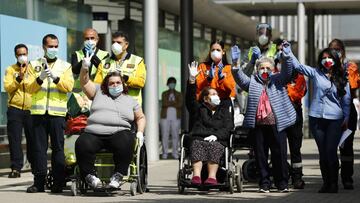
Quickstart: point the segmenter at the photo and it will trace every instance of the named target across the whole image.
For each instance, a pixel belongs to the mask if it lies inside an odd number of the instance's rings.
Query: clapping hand
[[[239,59],[240,59],[241,51],[237,45],[235,45],[231,47],[231,51],[232,61],[233,64],[237,64]]]
[[[86,54],[86,56],[82,61],[82,68],[86,70],[88,70],[91,64],[91,59],[94,54],[92,52],[91,56],[88,51]]]

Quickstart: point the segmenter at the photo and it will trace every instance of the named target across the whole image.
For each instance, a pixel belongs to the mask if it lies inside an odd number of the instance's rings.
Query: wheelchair
[[[65,165],[66,163],[65,172],[65,182],[71,182],[70,190],[73,196],[82,195],[86,194],[88,190],[94,190],[94,192],[105,192],[109,194],[115,190],[119,190],[121,189],[112,189],[105,187],[109,182],[109,180],[113,173],[115,166],[113,161],[113,157],[112,153],[104,149],[97,153],[96,152],[95,167],[96,173],[98,178],[102,181],[102,187],[100,188],[91,189],[85,181],[81,178],[80,173],[80,169],[76,162],[75,153],[66,153],[65,149]],[[147,179],[148,175],[147,153],[145,143],[141,147],[139,144],[139,139],[136,139],[134,146],[133,158],[129,166],[129,176],[124,176],[120,186],[126,183],[130,183],[130,192],[133,197],[138,193],[141,194],[148,191],[147,185],[148,185]],[[50,167],[46,180],[46,187],[51,188],[53,184],[53,177],[52,172]],[[74,144],[78,136],[75,135],[75,139]],[[67,142],[65,140],[65,147]]]
[[[231,135],[228,143],[228,147],[225,148],[224,156],[219,166],[217,173],[217,179],[219,184],[215,186],[209,186],[201,185],[199,186],[191,184],[192,170],[192,166],[190,158],[190,151],[191,137],[186,133],[182,133],[181,140],[181,148],[179,162],[179,170],[177,176],[177,183],[178,191],[181,195],[185,192],[185,188],[196,188],[202,190],[218,189],[222,191],[227,191],[231,194],[233,194],[236,186],[238,192],[242,192],[242,174],[240,165],[235,164],[233,157],[233,135]],[[203,167],[201,174],[202,178],[207,177],[207,168]]]

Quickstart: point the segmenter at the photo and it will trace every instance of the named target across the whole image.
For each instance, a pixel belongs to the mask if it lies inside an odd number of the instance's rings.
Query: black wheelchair
[[[228,143],[228,147],[225,148],[224,156],[220,164],[219,168],[217,172],[217,179],[219,184],[215,186],[195,185],[191,184],[192,170],[192,166],[190,158],[190,151],[191,137],[187,133],[183,133],[181,137],[180,153],[179,164],[179,169],[177,177],[177,182],[178,192],[181,194],[185,192],[185,188],[196,188],[200,190],[218,189],[223,191],[227,191],[231,194],[234,194],[235,184],[238,192],[242,192],[242,176],[241,169],[240,165],[235,164],[233,157],[233,135],[231,135]],[[207,168],[203,167],[201,174],[202,178],[207,176]]]
[[[65,149],[65,157],[66,161],[65,172],[66,175],[65,180],[67,182],[72,182],[70,187],[72,195],[76,196],[80,194],[86,194],[88,190],[94,190],[94,192],[105,192],[109,194],[112,192],[121,189],[112,189],[105,187],[109,182],[109,180],[113,173],[115,166],[113,161],[113,157],[112,153],[106,150],[101,150],[100,152],[96,153],[95,166],[97,176],[102,182],[102,188],[91,189],[85,181],[81,178],[79,166],[76,163],[75,153],[68,153]],[[130,183],[130,192],[133,197],[138,193],[141,194],[148,191],[147,185],[148,185],[147,179],[148,177],[147,153],[145,143],[141,147],[137,138],[134,145],[133,158],[129,166],[129,175],[124,177],[120,184]],[[51,188],[53,184],[53,176],[50,168],[46,180],[46,187]],[[65,140],[65,147],[67,142]],[[76,138],[79,136],[77,134]]]

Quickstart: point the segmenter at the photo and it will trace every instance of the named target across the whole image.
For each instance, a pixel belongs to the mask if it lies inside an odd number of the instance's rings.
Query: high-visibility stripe
[[[48,109],[47,110],[62,112],[66,112],[65,113],[67,112],[67,108],[62,107],[48,106]],[[35,110],[45,110],[46,108],[46,106],[44,105],[32,105],[32,109]]]
[[[52,88],[48,89],[48,88],[41,87],[41,90],[39,91],[42,91],[46,93],[48,92],[53,93],[51,92],[60,93],[64,93],[62,92],[58,89],[56,88]]]

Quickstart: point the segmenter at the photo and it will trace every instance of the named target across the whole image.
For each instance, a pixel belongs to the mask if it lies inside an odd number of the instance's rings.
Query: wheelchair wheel
[[[80,180],[79,184],[80,188],[80,193],[82,194],[86,194],[87,192],[87,187],[88,187],[86,183],[84,181]]]
[[[178,174],[177,179],[178,192],[179,194],[183,194],[185,190],[185,185],[184,187],[181,183],[182,181],[180,180],[185,179],[185,176],[182,170],[179,170]]]
[[[49,171],[46,177],[46,182],[45,184],[48,190],[49,188],[49,191],[52,187],[54,183],[54,178],[52,172],[52,171],[50,168]]]
[[[228,180],[228,185],[229,193],[232,194],[234,193],[234,175],[235,175],[233,171],[234,167],[233,163],[230,162],[229,164],[229,168],[227,172]]]
[[[137,192],[137,189],[138,185],[136,181],[135,182],[131,182],[130,187],[131,196],[135,196]]]
[[[249,182],[254,182],[258,179],[258,175],[256,163],[255,159],[250,159],[246,161],[245,161],[242,166],[243,174],[244,179],[248,181]]]
[[[243,179],[242,174],[241,167],[238,163],[235,167],[235,180],[237,188],[237,190],[240,194],[243,190]]]
[[[146,149],[144,144],[137,153],[137,192],[140,192],[138,193],[142,194],[145,192],[147,192],[147,179],[148,175],[147,154]]]

